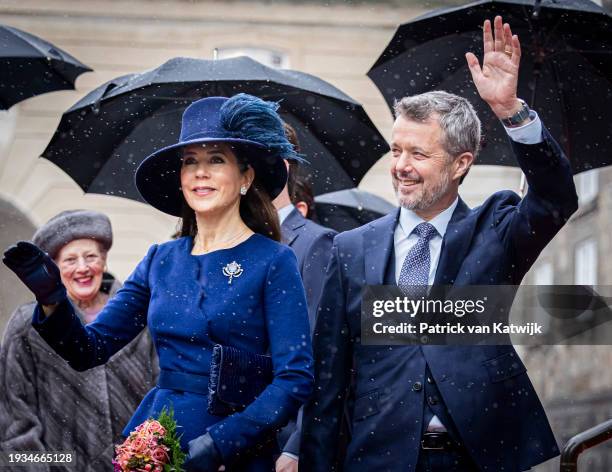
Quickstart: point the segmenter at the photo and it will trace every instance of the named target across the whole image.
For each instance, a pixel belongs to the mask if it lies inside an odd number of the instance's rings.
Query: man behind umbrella
[[[336,234],[334,230],[320,225],[304,217],[294,205],[295,188],[299,182],[298,169],[298,162],[294,160],[285,160],[288,170],[288,181],[282,192],[273,202],[278,213],[281,226],[282,242],[291,247],[295,253],[305,289],[311,326],[314,327],[314,317],[322,288],[323,277],[330,255],[333,239]],[[285,132],[289,141],[299,154],[300,147],[296,132],[291,125],[285,124]]]
[[[360,343],[361,290],[364,285],[398,284],[401,289],[414,285],[476,285],[519,284],[539,254],[577,208],[577,198],[568,161],[534,112],[516,97],[520,55],[520,42],[499,16],[495,18],[493,35],[490,21],[484,23],[484,60],[482,69],[474,54],[465,55],[478,91],[507,129],[517,159],[526,176],[530,188],[524,199],[510,191],[498,192],[473,211],[458,197],[458,188],[477,155],[480,138],[480,122],[468,100],[440,91],[404,98],[396,104],[396,118],[392,133],[391,177],[401,208],[370,224],[336,237],[319,307],[314,342],[316,368],[314,393],[304,412],[300,467],[311,472],[336,470],[361,471],[523,471],[558,454],[558,448],[543,409],[513,346],[365,346]],[[335,464],[343,406],[348,399],[351,416],[351,438],[342,464]]]
[[[314,327],[317,304],[321,293],[325,270],[329,260],[332,242],[336,232],[330,229],[317,224],[303,216],[294,205],[298,203],[293,199],[299,182],[298,171],[298,162],[285,160],[288,170],[288,182],[279,196],[273,202],[277,210],[281,224],[282,242],[290,246],[296,255],[305,290],[310,324]],[[301,411],[296,422],[292,421],[280,433],[278,439],[282,450],[282,454],[276,464],[276,472],[287,472],[297,470],[297,461],[299,453],[301,415]],[[289,125],[285,123],[285,131],[289,141],[293,144],[297,152],[301,151],[295,130]]]

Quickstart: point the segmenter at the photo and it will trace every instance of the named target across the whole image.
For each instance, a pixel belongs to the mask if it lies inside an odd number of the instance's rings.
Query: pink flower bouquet
[[[168,412],[164,409],[157,420],[148,419],[136,428],[122,444],[115,447],[116,456],[113,462],[115,472],[184,472],[182,465],[185,459],[185,455],[181,449],[179,439],[176,434],[177,426],[173,416],[173,411]]]

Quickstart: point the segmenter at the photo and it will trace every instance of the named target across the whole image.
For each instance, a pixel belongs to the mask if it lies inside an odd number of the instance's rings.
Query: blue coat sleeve
[[[239,457],[245,451],[258,444],[267,433],[271,433],[283,426],[290,418],[294,417],[300,407],[308,398],[311,392],[313,380],[312,353],[306,300],[294,253],[288,247],[280,247],[279,252],[269,266],[265,284],[263,300],[265,308],[266,327],[273,367],[273,380],[253,403],[243,411],[232,415],[210,427],[209,431],[222,455],[225,463],[230,463]]]
[[[136,337],[146,326],[150,296],[149,281],[149,271],[157,246],[153,245],[147,254],[114,297],[110,299],[94,322],[84,327],[69,300],[63,301],[49,317],[45,317],[40,304],[34,309],[32,325],[49,345],[77,371],[83,371],[105,363],[109,358]]]
[[[547,130],[543,127],[542,135],[543,141],[537,144],[523,144],[512,141],[512,145],[519,164],[526,177],[528,185],[528,192],[518,204],[510,199],[498,208],[495,215],[496,229],[507,250],[515,264],[515,283],[519,283],[525,273],[531,266],[545,246],[561,228],[578,208],[578,200],[569,161]]]

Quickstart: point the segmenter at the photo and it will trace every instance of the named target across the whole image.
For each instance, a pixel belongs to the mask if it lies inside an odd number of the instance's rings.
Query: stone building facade
[[[543,402],[557,438],[562,445],[579,431],[585,430],[612,417],[612,339],[606,339],[607,345],[546,346],[525,348],[521,354],[530,371],[530,376]],[[575,176],[579,200],[579,209],[568,223],[542,253],[522,283],[537,285],[586,285],[601,286],[608,294],[612,279],[612,265],[608,259],[612,251],[612,168],[607,167]],[[581,455],[579,470],[607,471],[612,470],[612,442],[609,441]],[[538,469],[544,472],[558,471],[557,460]]]

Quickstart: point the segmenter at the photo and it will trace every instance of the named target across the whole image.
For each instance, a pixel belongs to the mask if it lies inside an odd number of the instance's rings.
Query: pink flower
[[[140,453],[142,453],[146,451],[147,447],[146,441],[143,439],[138,437],[134,439],[133,439],[129,447],[131,452]]]
[[[167,433],[165,429],[157,420],[147,420],[138,427],[137,430],[140,433],[149,437],[153,437],[156,435],[163,436]]]
[[[151,456],[154,461],[163,463],[167,463],[167,462],[169,458],[167,452],[167,448],[164,446],[158,446],[158,447],[152,450],[151,452]]]
[[[157,421],[154,421],[149,425],[148,430],[151,434],[158,434],[162,436],[166,435],[166,431],[164,427]]]

